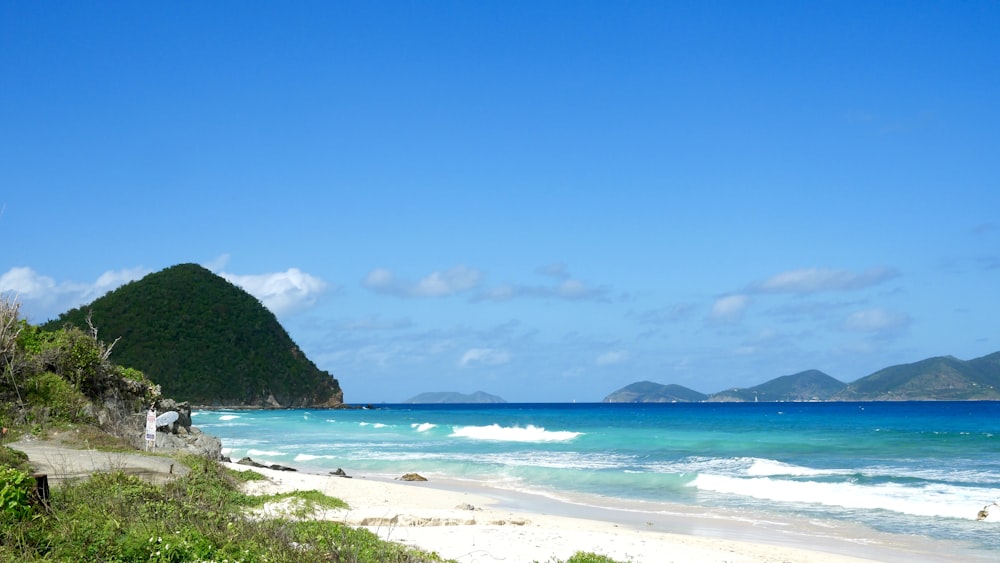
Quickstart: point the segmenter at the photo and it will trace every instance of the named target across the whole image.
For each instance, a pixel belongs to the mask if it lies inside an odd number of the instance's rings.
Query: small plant
[[[27,518],[32,513],[32,507],[30,501],[30,493],[33,486],[33,478],[24,472],[10,467],[0,467],[0,514],[4,520],[19,520]]]

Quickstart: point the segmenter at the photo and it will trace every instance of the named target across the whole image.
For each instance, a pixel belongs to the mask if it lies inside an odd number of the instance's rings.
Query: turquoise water
[[[771,403],[617,404],[392,405],[366,410],[206,411],[195,412],[194,425],[223,440],[224,454],[324,473],[341,467],[349,474],[396,476],[406,472],[484,482],[496,487],[558,496],[576,493],[704,507],[719,506],[756,513],[857,522],[880,531],[970,542],[975,548],[1000,549],[1000,506],[984,521],[975,521],[978,510],[1000,498],[1000,402],[924,402],[920,403]]]

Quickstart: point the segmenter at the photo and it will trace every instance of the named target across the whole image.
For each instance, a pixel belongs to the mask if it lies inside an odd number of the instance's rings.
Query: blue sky
[[[512,401],[594,401],[635,380],[675,383],[708,393],[814,368],[850,382],[883,367],[948,354],[967,360],[1000,350],[996,319],[1000,314],[1000,4],[992,2],[303,2],[40,3],[0,1],[0,290],[18,296],[27,319],[41,323],[135,278],[179,263],[198,262],[242,286],[271,308],[311,360],[340,379],[348,402],[397,402],[424,391],[488,391]]]

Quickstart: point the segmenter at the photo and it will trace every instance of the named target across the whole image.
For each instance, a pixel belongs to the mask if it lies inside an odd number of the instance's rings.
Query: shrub
[[[88,401],[82,393],[69,382],[53,372],[46,372],[28,379],[26,386],[26,397],[28,404],[37,407],[47,408],[50,416],[58,420],[69,422],[81,421],[84,417],[83,410]]]
[[[23,471],[8,467],[0,467],[0,517],[4,520],[20,520],[29,516],[32,511],[30,496],[34,481],[32,477]]]

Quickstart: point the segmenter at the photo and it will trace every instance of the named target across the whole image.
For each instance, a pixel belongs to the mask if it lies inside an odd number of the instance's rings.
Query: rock
[[[260,463],[253,460],[249,457],[245,457],[236,462],[238,464],[261,468],[283,471],[297,471],[297,469],[279,464],[271,464],[269,465]]]
[[[330,472],[330,475],[343,477],[346,478],[351,478],[351,476],[347,475],[342,468],[339,468],[335,471]]]
[[[220,460],[222,447],[221,442],[218,438],[204,433],[195,427],[191,427],[190,432],[183,435],[157,431],[155,446],[157,451],[165,452],[182,451],[214,460]]]
[[[408,481],[427,481],[426,478],[416,473],[408,473],[397,479],[399,480]]]
[[[169,431],[175,435],[177,432],[178,428],[183,428],[190,433],[192,425],[191,412],[191,408],[189,402],[183,402],[179,403],[172,399],[161,399],[158,403],[156,412],[161,413],[169,411],[175,411],[179,414],[177,421],[169,425]]]

